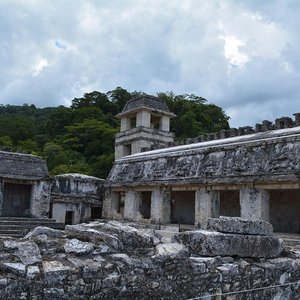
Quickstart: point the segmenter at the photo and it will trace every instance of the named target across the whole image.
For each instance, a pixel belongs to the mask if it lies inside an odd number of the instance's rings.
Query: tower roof
[[[152,112],[170,116],[171,117],[175,117],[176,115],[171,112],[168,107],[165,101],[157,97],[152,96],[148,95],[143,95],[134,98],[128,101],[125,105],[121,113],[118,114],[117,117],[121,117],[138,111],[142,109],[144,109]]]

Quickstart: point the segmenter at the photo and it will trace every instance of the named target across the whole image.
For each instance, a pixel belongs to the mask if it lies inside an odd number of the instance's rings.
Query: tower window
[[[131,144],[126,144],[128,145],[124,145],[123,148],[123,156],[131,155],[132,153],[132,149]]]

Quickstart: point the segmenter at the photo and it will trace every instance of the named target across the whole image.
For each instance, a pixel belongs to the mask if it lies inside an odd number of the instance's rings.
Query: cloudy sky
[[[63,105],[69,106],[72,99],[94,90],[106,92],[120,86],[130,91],[141,91],[151,94],[161,91],[172,91],[178,94],[193,93],[206,98],[210,102],[221,106],[231,118],[230,126],[252,125],[265,119],[275,120],[276,117],[289,116],[300,111],[300,1],[294,0],[131,0],[0,0],[0,104],[34,104],[39,107]]]

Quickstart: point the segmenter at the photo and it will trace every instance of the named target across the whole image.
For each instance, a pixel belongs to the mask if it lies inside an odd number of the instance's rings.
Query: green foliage
[[[25,104],[21,106],[5,105],[0,105],[0,148],[5,149],[20,150],[39,155],[47,161],[48,168],[51,174],[74,173],[82,173],[104,178],[108,175],[114,160],[114,136],[119,130],[119,120],[113,116],[121,112],[126,102],[136,96],[143,95],[143,92],[130,92],[120,87],[106,93],[95,91],[85,94],[80,98],[73,99],[70,107],[59,106],[40,109],[32,105]],[[166,101],[171,111],[178,116],[171,121],[171,131],[175,132],[176,138],[181,139],[189,137],[194,137],[203,133],[213,132],[228,128],[228,118],[221,108],[213,104],[208,104],[206,99],[193,94],[176,95],[172,92],[166,92],[156,94]]]
[[[172,92],[168,92],[164,93],[158,93],[158,96],[166,101],[170,110],[178,116],[171,120],[171,129],[179,140],[180,139],[191,137],[195,137],[201,134],[220,131],[222,129],[229,129],[228,119],[229,119],[221,108],[213,104],[207,104],[207,99],[192,94],[176,95]]]

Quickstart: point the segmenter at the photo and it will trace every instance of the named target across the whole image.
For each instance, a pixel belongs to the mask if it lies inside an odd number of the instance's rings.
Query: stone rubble
[[[300,279],[300,262],[297,253],[286,251],[281,254],[272,249],[275,238],[271,236],[233,234],[197,231],[190,233],[179,233],[174,239],[181,242],[161,243],[154,231],[147,230],[116,222],[94,222],[89,224],[71,225],[59,234],[43,228],[37,228],[22,239],[0,239],[0,299],[50,299],[83,299],[163,299],[167,300],[186,299],[204,296],[214,299],[211,295],[260,288],[259,291],[227,295],[225,299],[298,299],[300,295],[300,284],[293,284]],[[220,239],[219,244],[224,241],[224,236],[229,236],[227,243],[232,239],[230,247],[226,243],[222,250],[247,247],[253,252],[242,250],[239,256],[228,253],[211,256],[217,249],[215,238]],[[267,239],[271,243],[263,246],[260,239]],[[204,242],[206,254],[198,252]],[[274,285],[283,285],[276,288],[260,289]],[[253,240],[257,242],[258,250],[254,248]]]

